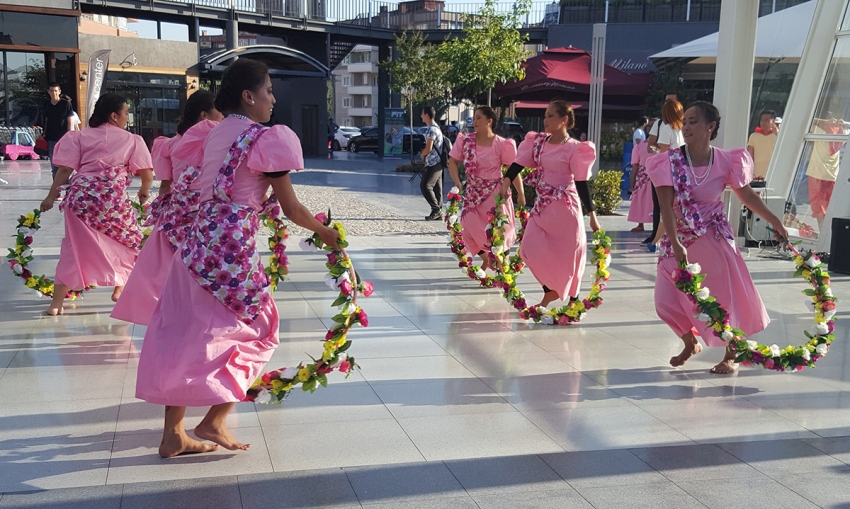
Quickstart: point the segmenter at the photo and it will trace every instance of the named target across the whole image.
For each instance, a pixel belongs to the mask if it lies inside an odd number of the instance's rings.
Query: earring
[[[255,105],[255,103],[252,99],[251,104],[251,105]]]

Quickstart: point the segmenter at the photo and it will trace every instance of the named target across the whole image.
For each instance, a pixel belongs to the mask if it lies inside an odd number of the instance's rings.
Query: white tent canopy
[[[758,18],[756,40],[755,57],[772,59],[799,58],[802,54],[816,5],[816,0],[811,1]],[[719,33],[714,33],[650,56],[650,58],[684,58],[717,57],[718,39]]]

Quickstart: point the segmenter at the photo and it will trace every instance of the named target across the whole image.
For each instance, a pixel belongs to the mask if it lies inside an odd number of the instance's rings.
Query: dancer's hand
[[[323,243],[331,247],[336,251],[339,251],[340,249],[338,245],[339,236],[339,232],[334,228],[325,226],[321,229],[317,231]]]
[[[54,205],[54,201],[55,201],[53,198],[47,197],[42,202],[40,206],[40,211],[42,212],[46,212],[52,209]]]
[[[500,197],[504,200],[507,200],[510,196],[510,182],[507,178],[503,178],[501,182],[499,193]],[[524,196],[523,199],[524,201]]]
[[[592,230],[594,233],[600,230],[601,226],[597,218],[595,213],[591,213],[589,218],[590,220],[590,226]]]
[[[773,235],[775,239],[779,242],[788,242],[788,234],[786,229],[781,222],[773,225],[772,224],[774,232]]]
[[[138,198],[140,204],[143,205],[146,203],[150,196],[149,191],[144,191],[140,189],[137,194]]]
[[[679,264],[688,264],[688,258],[687,249],[678,240],[672,241],[672,246],[674,253],[676,259]]]

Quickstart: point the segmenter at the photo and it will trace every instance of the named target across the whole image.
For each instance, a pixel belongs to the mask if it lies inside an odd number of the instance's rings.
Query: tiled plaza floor
[[[495,508],[499,507],[616,508],[644,507],[685,508],[850,508],[850,360],[846,304],[840,305],[836,344],[815,369],[789,376],[747,367],[728,377],[708,374],[723,352],[709,348],[679,370],[667,365],[682,344],[655,315],[653,302],[654,260],[621,216],[602,218],[615,240],[612,277],[602,309],[591,312],[581,325],[566,327],[535,326],[519,320],[496,291],[478,288],[458,270],[443,233],[352,238],[350,252],[362,275],[375,283],[376,293],[363,303],[371,326],[351,332],[352,351],[363,368],[346,380],[332,376],[330,386],[309,394],[296,393],[282,406],[239,405],[229,421],[238,439],[253,444],[248,452],[226,452],[161,460],[157,454],[163,408],[134,399],[134,384],[144,328],[110,319],[110,290],[99,289],[67,309],[66,317],[39,317],[48,302],[27,290],[5,267],[0,273],[0,507],[159,508],[379,507],[390,508]],[[291,365],[318,353],[334,297],[323,283],[324,257],[297,251],[298,239],[289,239],[292,277],[275,294],[281,311],[281,344],[270,365]],[[292,177],[295,182],[344,189],[412,218],[428,213],[415,182],[390,172],[394,165],[364,158],[347,161],[308,160],[311,170]],[[758,338],[765,343],[798,344],[811,319],[790,263],[751,251],[747,260],[773,322]],[[5,253],[18,215],[37,206],[50,183],[45,164],[23,162],[0,163],[0,243]],[[43,229],[36,235],[34,270],[52,274],[63,229],[57,210],[43,215]],[[836,275],[832,278],[835,295],[850,304],[850,277]],[[540,294],[529,273],[520,285],[533,299]],[[187,425],[199,421],[204,409],[194,409]]]

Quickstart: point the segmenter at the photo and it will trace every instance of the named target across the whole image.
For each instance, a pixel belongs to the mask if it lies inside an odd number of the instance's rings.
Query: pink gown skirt
[[[489,244],[485,230],[489,222],[487,215],[493,207],[495,203],[495,195],[498,191],[498,188],[489,198],[474,208],[465,212],[461,218],[461,222],[463,233],[463,238],[468,250],[471,255],[475,255]],[[512,247],[516,240],[516,228],[514,216],[514,207],[512,201],[508,201],[502,208],[503,212],[510,218],[509,224],[505,228],[505,245],[506,249]]]
[[[754,285],[743,258],[724,239],[716,240],[713,228],[688,248],[688,261],[699,263],[706,277],[703,283],[730,314],[731,325],[742,330],[748,335],[753,335],[765,329],[770,321],[759,294]],[[684,294],[675,287],[670,274],[679,266],[674,257],[660,259],[657,268],[657,275],[654,295],[657,314],[680,338],[689,331],[702,336],[707,346],[725,346],[726,342],[715,336],[713,331],[695,317],[693,305]]]
[[[71,290],[82,290],[87,286],[110,287],[126,285],[139,253],[137,249],[131,248],[89,227],[71,211],[64,211],[65,235],[61,243],[59,260],[56,269],[55,283],[67,285]]]
[[[134,268],[124,289],[110,316],[117,319],[142,325],[148,325],[169,271],[174,253],[166,236],[158,230],[158,223],[152,230],[139,255]]]
[[[570,297],[578,296],[586,262],[586,235],[577,193],[574,191],[567,194],[564,199],[553,202],[544,208],[541,213],[530,218],[521,244],[521,256],[539,283],[558,293],[559,299],[564,300]]]
[[[637,191],[632,194],[631,199],[631,203],[627,219],[630,222],[640,223],[651,222],[653,212],[652,185],[648,182]]]
[[[195,281],[179,257],[174,256],[158,303],[154,311],[145,335],[139,363],[136,397],[155,404],[174,406],[207,406],[243,400],[250,385],[259,377],[278,344],[279,314],[273,299],[250,326],[239,321],[236,316]]]

